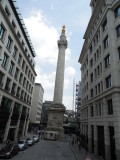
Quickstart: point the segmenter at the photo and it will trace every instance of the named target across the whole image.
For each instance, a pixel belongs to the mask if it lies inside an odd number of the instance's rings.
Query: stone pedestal
[[[63,121],[63,118],[65,110],[65,106],[63,104],[59,104],[55,103],[56,104],[52,104],[48,112],[49,112],[48,115],[48,122],[47,126],[46,131],[51,131],[51,133],[54,132],[58,133],[59,138],[61,141],[64,137]]]

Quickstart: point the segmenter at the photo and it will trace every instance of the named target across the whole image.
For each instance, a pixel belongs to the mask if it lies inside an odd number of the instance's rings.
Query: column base
[[[48,131],[48,133],[54,133],[56,132],[57,136],[58,134],[59,140],[60,140],[64,139],[64,135],[63,122],[63,118],[65,110],[65,106],[63,104],[59,104],[55,103],[56,104],[52,104],[48,112],[48,121],[46,131],[46,135]]]

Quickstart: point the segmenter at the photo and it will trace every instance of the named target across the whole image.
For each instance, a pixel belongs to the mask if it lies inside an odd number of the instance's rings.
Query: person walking
[[[80,140],[78,141],[79,151],[81,149],[81,145]]]
[[[72,145],[74,145],[74,136],[72,139]]]
[[[91,160],[89,153],[88,152],[85,160]]]
[[[101,154],[100,159],[100,160],[104,160]]]

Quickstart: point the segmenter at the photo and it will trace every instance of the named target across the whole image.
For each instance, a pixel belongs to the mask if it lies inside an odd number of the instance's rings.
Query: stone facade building
[[[51,106],[53,102],[54,101],[45,101],[42,105],[42,112],[40,125],[42,129],[45,129],[47,127],[48,117],[48,111]]]
[[[84,37],[85,41],[80,55],[79,62],[81,63],[81,67],[82,77],[81,76],[82,84],[82,104],[80,112],[81,113],[81,117],[80,121],[81,125],[81,134],[85,139],[85,145],[87,146],[88,141],[88,145],[89,151],[94,153],[97,155],[101,155],[107,160],[120,160],[120,0],[92,0],[90,4],[92,8],[92,14],[87,28]]]
[[[75,117],[78,129],[79,132],[80,130],[80,114],[81,100],[81,82],[79,81],[76,85],[76,90],[75,103]]]
[[[41,84],[37,83],[35,83],[35,85],[33,95],[32,105],[30,115],[30,121],[33,125],[35,127],[39,127],[40,126],[41,116],[42,108],[43,98],[44,90]]]
[[[33,94],[33,91],[36,74],[34,67],[35,65],[34,59],[35,55],[35,53],[25,26],[18,8],[16,5],[15,1],[9,0],[0,0],[0,141],[5,141],[8,139],[12,140],[16,140],[18,136],[19,137],[25,136],[27,134],[27,130],[29,121],[29,113],[30,113]]]

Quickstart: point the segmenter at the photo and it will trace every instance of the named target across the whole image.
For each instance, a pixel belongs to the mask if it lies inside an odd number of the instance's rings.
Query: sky
[[[36,65],[35,68],[37,75],[35,83],[41,83],[44,89],[44,93],[43,102],[47,100],[53,101],[54,88],[57,62],[58,54],[58,47],[57,42],[61,34],[62,26],[65,25],[66,27],[66,34],[68,42],[68,47],[66,51],[65,62],[64,84],[63,103],[67,109],[73,109],[74,105],[73,104],[73,84],[78,83],[81,79],[80,64],[78,61],[82,47],[84,42],[83,37],[91,15],[90,0],[17,0],[17,3],[23,18],[30,37],[36,53],[35,61]],[[75,78],[75,83],[73,82]],[[75,89],[75,84],[74,86]]]

